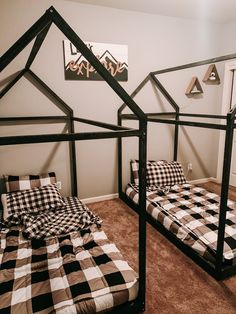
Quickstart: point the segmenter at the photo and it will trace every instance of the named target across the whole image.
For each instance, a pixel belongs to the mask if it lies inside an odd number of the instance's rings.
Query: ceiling
[[[124,10],[136,11],[145,13],[176,17],[192,19],[199,19],[214,22],[222,23],[229,22],[236,19],[236,0],[68,0],[71,1],[78,2],[86,4],[90,4],[98,6],[102,6],[114,8]]]

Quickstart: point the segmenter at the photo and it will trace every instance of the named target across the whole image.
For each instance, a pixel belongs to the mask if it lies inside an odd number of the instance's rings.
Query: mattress
[[[109,241],[103,230],[94,225],[88,230],[73,231],[65,234],[38,239],[26,239],[22,231],[22,225],[2,229],[0,234],[1,238],[0,247],[0,312],[5,314],[34,313],[46,314],[51,313],[63,314],[70,313],[101,313],[109,311],[116,306],[136,299],[138,291],[138,283],[137,274],[132,270],[115,245]]]
[[[147,213],[151,215],[153,219],[162,224],[166,229],[174,234],[181,241],[192,248],[200,255],[209,261],[214,263],[216,254],[218,225],[219,219],[219,206],[220,198],[217,194],[212,193],[201,187],[200,187],[188,183],[180,185],[175,185],[164,192],[156,187],[147,188],[147,194],[146,209]],[[224,246],[224,253],[223,251],[224,262],[230,265],[236,263],[236,209],[235,202],[228,200],[228,209],[226,215],[226,220]],[[137,204],[138,202],[138,185],[128,184],[126,188],[126,195],[130,198]]]

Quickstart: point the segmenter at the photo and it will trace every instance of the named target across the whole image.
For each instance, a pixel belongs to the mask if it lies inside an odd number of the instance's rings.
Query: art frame
[[[110,73],[117,81],[128,81],[128,45],[109,44],[92,42],[86,42],[87,47],[91,50],[98,59]],[[103,79],[97,72],[94,68],[69,40],[63,40],[64,58],[64,70],[65,80],[86,80],[99,81]]]

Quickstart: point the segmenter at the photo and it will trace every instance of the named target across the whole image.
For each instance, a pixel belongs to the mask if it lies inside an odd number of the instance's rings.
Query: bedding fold
[[[40,239],[48,237],[55,236],[68,233],[72,231],[90,230],[90,228],[94,225],[101,228],[102,221],[99,216],[95,215],[89,210],[87,206],[83,205],[79,199],[75,197],[62,198],[65,204],[65,207],[59,209],[43,211],[34,214],[26,212],[21,215],[21,221],[23,228],[23,233],[27,238],[32,239]]]

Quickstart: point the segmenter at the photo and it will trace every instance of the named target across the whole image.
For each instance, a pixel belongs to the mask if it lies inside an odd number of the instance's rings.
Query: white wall
[[[222,31],[222,39],[220,47],[220,53],[223,54],[228,54],[235,53],[236,51],[236,43],[234,39],[234,35],[236,30],[236,21],[230,21],[230,22],[223,24]]]
[[[120,44],[127,44],[129,57],[129,80],[121,84],[130,94],[149,72],[168,67],[183,64],[217,56],[220,50],[219,41],[221,37],[221,24],[205,23],[192,20],[167,17],[112,9],[80,4],[72,1],[26,0],[2,0],[0,7],[0,54],[3,54],[52,4],[63,17],[84,41],[89,41]],[[116,111],[122,102],[105,82],[64,81],[62,41],[65,37],[53,25],[31,69],[64,100],[73,108],[75,116],[104,121],[110,123],[116,123]],[[79,197],[84,198],[113,193],[117,192],[116,149],[116,140],[99,140],[97,141],[84,141],[77,144],[79,188]],[[67,145],[63,144],[55,144],[29,145],[0,148],[0,174],[18,174],[35,173],[47,170],[55,170],[59,179],[63,185],[63,193],[68,195],[70,188]],[[216,160],[217,138],[210,134],[206,137],[204,132],[198,133],[194,130],[188,131],[184,129],[181,135],[183,139],[180,149],[180,158],[184,163],[191,161],[194,167],[192,178],[214,176],[216,171]],[[1,100],[0,115],[5,116],[13,114],[19,115],[58,114],[58,109],[50,105],[46,97],[38,92],[27,80],[23,79]],[[191,76],[198,75],[202,78],[207,67],[204,67],[162,78],[181,107],[186,111],[215,113],[220,107],[219,95],[220,89],[204,86],[204,98],[189,100],[184,94]],[[159,135],[158,141],[153,135],[149,135],[149,158],[172,158],[172,131],[162,126],[156,131]],[[150,110],[155,108],[159,97],[152,87],[147,86],[135,99],[141,107]],[[4,85],[6,77],[23,68],[30,50],[26,49],[0,75],[0,86]],[[0,131],[2,136],[16,132],[23,134],[41,131],[39,126],[9,127],[4,127]],[[126,148],[127,153],[126,160],[131,157],[137,157],[136,141],[132,140]],[[49,129],[54,133],[63,129],[62,124]],[[199,140],[200,133],[204,144],[192,143],[194,139]],[[79,130],[84,131],[86,126],[80,125]],[[162,102],[159,98],[158,104],[159,110]],[[127,181],[129,170],[125,169]],[[48,132],[48,128],[43,128],[43,132]],[[196,148],[198,152],[196,157]]]

